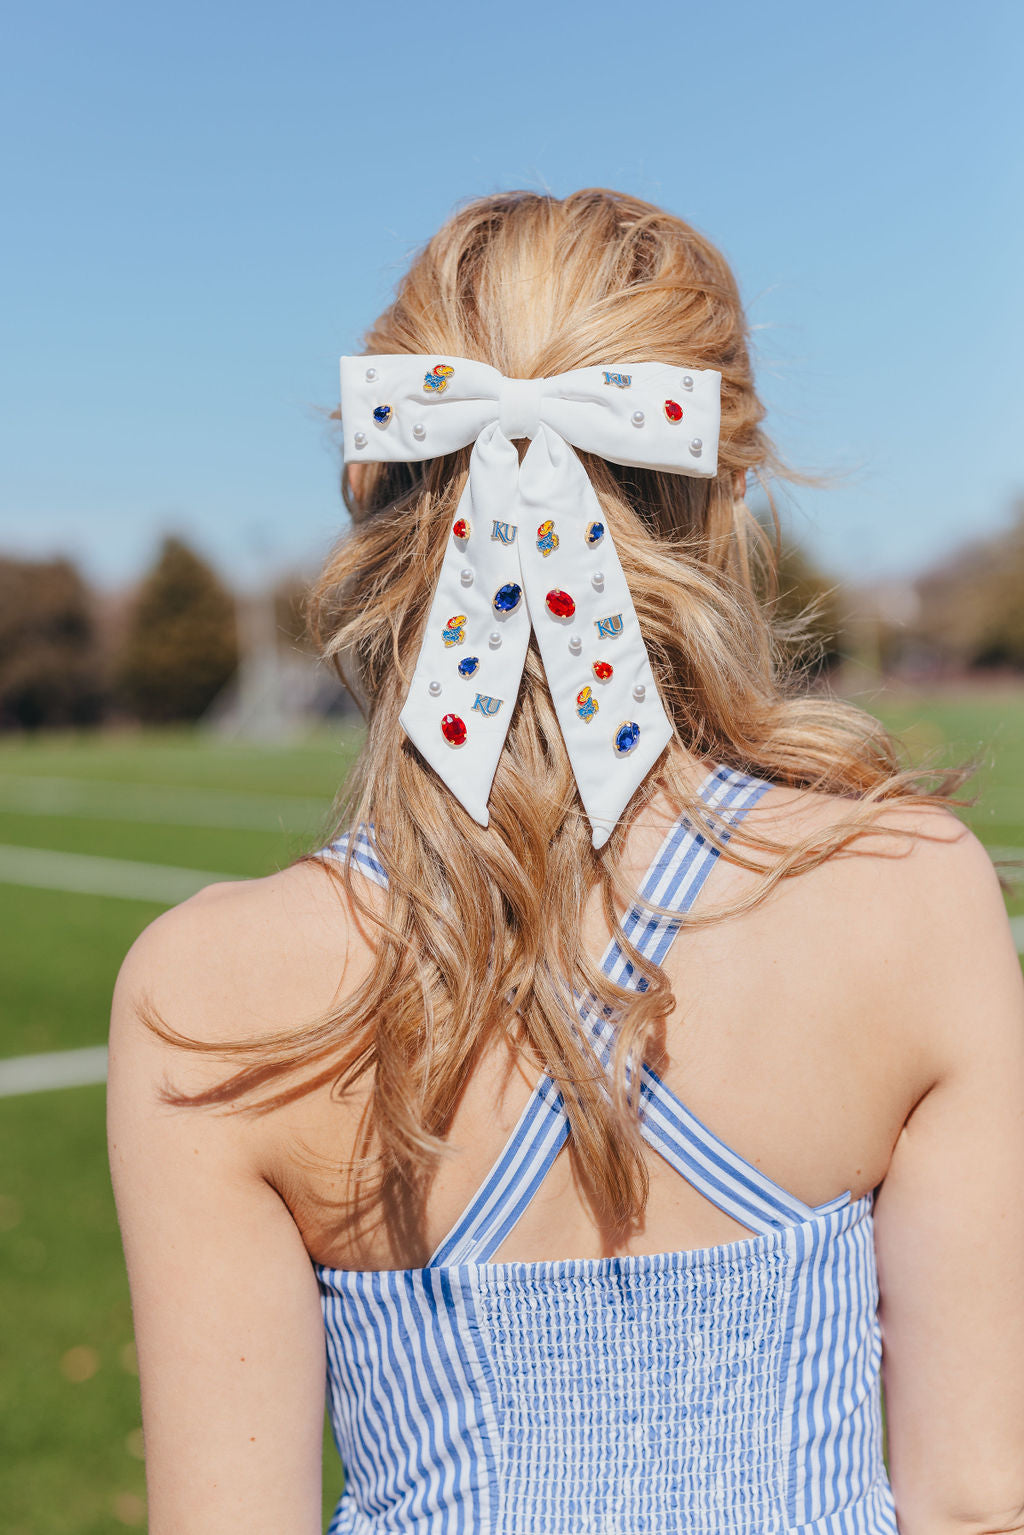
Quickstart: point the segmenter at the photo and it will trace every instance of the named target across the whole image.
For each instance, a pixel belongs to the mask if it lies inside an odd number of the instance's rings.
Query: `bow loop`
[[[629,591],[600,503],[573,445],[620,463],[709,478],[717,469],[720,373],[651,363],[586,369],[543,380],[505,379],[487,364],[425,356],[391,355],[341,359],[342,410],[346,460],[415,461],[451,452],[472,442],[469,475],[451,527],[417,662],[400,720],[409,738],[474,818],[486,827],[488,798],[519,690],[531,630],[536,638],[556,714],[597,849],[603,845],[635,791],[672,738]],[[513,441],[531,439],[521,464]]]

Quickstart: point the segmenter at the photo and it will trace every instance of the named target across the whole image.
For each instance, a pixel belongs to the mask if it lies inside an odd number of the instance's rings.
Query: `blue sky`
[[[834,575],[854,579],[908,575],[975,534],[1004,525],[1024,487],[1021,271],[1024,267],[1019,86],[1024,8],[1008,0],[967,7],[947,2],[621,5],[529,0],[515,6],[396,0],[389,4],[73,4],[37,0],[8,13],[0,69],[3,235],[0,254],[0,550],[33,554],[69,552],[104,586],[132,580],[152,556],[163,529],[184,532],[230,577],[248,585],[276,566],[314,567],[344,523],[337,487],[338,448],[323,415],[337,400],[337,361],[385,301],[408,256],[465,197],[509,187],[615,186],[662,204],[701,228],[731,260],[752,322],[768,428],[789,461],[837,476],[831,489],[787,493],[783,520]]]

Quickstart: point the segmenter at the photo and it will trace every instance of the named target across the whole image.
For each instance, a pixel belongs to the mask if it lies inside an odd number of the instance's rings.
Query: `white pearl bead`
[[[434,680],[429,683],[428,690],[431,696],[436,697],[440,695],[442,691],[442,684],[438,681]]]
[[[583,646],[581,636],[574,634],[569,637],[568,645],[569,651],[573,656],[577,656],[581,654]]]
[[[365,378],[367,382],[374,382],[378,376],[377,368],[371,367],[366,370]]]
[[[502,643],[502,637],[500,633],[496,631],[492,631],[489,637],[489,645],[491,649],[499,649]]]
[[[684,388],[692,390],[694,381],[692,377],[688,375],[685,375],[682,380]]]
[[[468,587],[472,585],[474,580],[474,572],[469,567],[461,569],[460,578],[461,583],[464,587]]]
[[[597,571],[592,576],[592,584],[595,590],[599,592],[603,590],[605,579],[603,572]]]
[[[368,441],[367,434],[362,431],[357,431],[354,435],[354,444],[357,449],[362,449],[366,447]]]
[[[412,429],[412,434],[416,440],[421,441],[425,438],[426,430],[422,423],[415,423]]]
[[[691,451],[695,456],[699,456],[702,450],[702,439],[696,437],[691,440],[689,446]]]
[[[631,417],[632,423],[635,427],[643,427],[645,420],[645,416],[643,411],[638,409],[633,412]]]
[[[641,683],[636,683],[632,689],[632,696],[636,702],[643,702],[645,697],[646,690],[645,685]]]

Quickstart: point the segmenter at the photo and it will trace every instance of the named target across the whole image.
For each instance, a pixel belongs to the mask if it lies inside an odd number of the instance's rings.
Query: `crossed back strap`
[[[646,1063],[640,1069],[640,1124],[645,1141],[701,1194],[752,1232],[762,1233],[815,1218],[849,1203],[849,1192],[813,1208],[791,1194],[734,1151],[697,1118]],[[430,1259],[429,1267],[487,1262],[514,1228],[568,1138],[569,1124],[562,1093],[546,1073],[537,1083],[511,1135],[474,1196]],[[639,898],[622,923],[625,935],[646,959],[661,964],[720,854],[682,815],[667,834],[639,889]],[[701,784],[700,797],[724,819],[723,841],[771,784],[726,767],[715,767]],[[575,996],[580,1019],[602,1063],[609,1067],[615,1043],[615,1026],[590,999]],[[331,850],[342,854],[350,839],[355,866],[381,886],[387,877],[374,851],[372,834],[362,827]],[[614,940],[602,957],[601,970],[620,986],[645,989],[646,983]],[[647,903],[665,908],[665,913],[651,911]]]

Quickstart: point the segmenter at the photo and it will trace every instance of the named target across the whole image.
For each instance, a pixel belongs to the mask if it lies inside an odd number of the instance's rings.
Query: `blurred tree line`
[[[1008,527],[996,535],[969,543],[916,582],[921,611],[911,626],[910,641],[925,650],[939,669],[955,666],[968,669],[1024,672],[1024,497],[1016,501]]]
[[[28,561],[0,557],[0,729],[90,725],[114,717],[153,723],[198,719],[233,675],[239,662],[234,599],[209,565],[177,537],[166,537],[155,563],[129,600],[101,599],[90,591],[70,560]]]
[[[0,558],[0,726],[31,728],[47,725],[89,725],[98,722],[105,705],[104,688],[96,667],[94,610],[89,591],[73,564],[64,558],[41,563]]]
[[[777,617],[785,639],[787,622],[801,614],[812,615],[805,639],[796,639],[808,672],[815,676],[848,666],[868,669],[879,677],[898,677],[912,684],[990,679],[999,676],[1024,679],[1024,497],[1012,504],[1007,524],[999,531],[968,542],[911,580],[883,580],[829,585],[797,545],[782,543]]]
[[[120,597],[94,594],[70,560],[30,561],[0,557],[0,729],[90,726],[104,721],[175,722],[201,719],[237,675],[240,659],[238,602],[211,567],[180,538],[167,537],[150,571],[133,591]],[[772,612],[781,650],[794,655],[809,681],[830,677],[868,652],[873,668],[920,677],[958,676],[995,670],[1024,674],[1024,499],[1014,507],[1010,525],[997,535],[972,543],[905,586],[899,604],[883,600],[883,585],[858,587],[831,581],[794,539],[781,539],[777,584],[757,576],[758,594]],[[278,643],[297,654],[304,646],[302,582],[286,580],[273,595]]]

